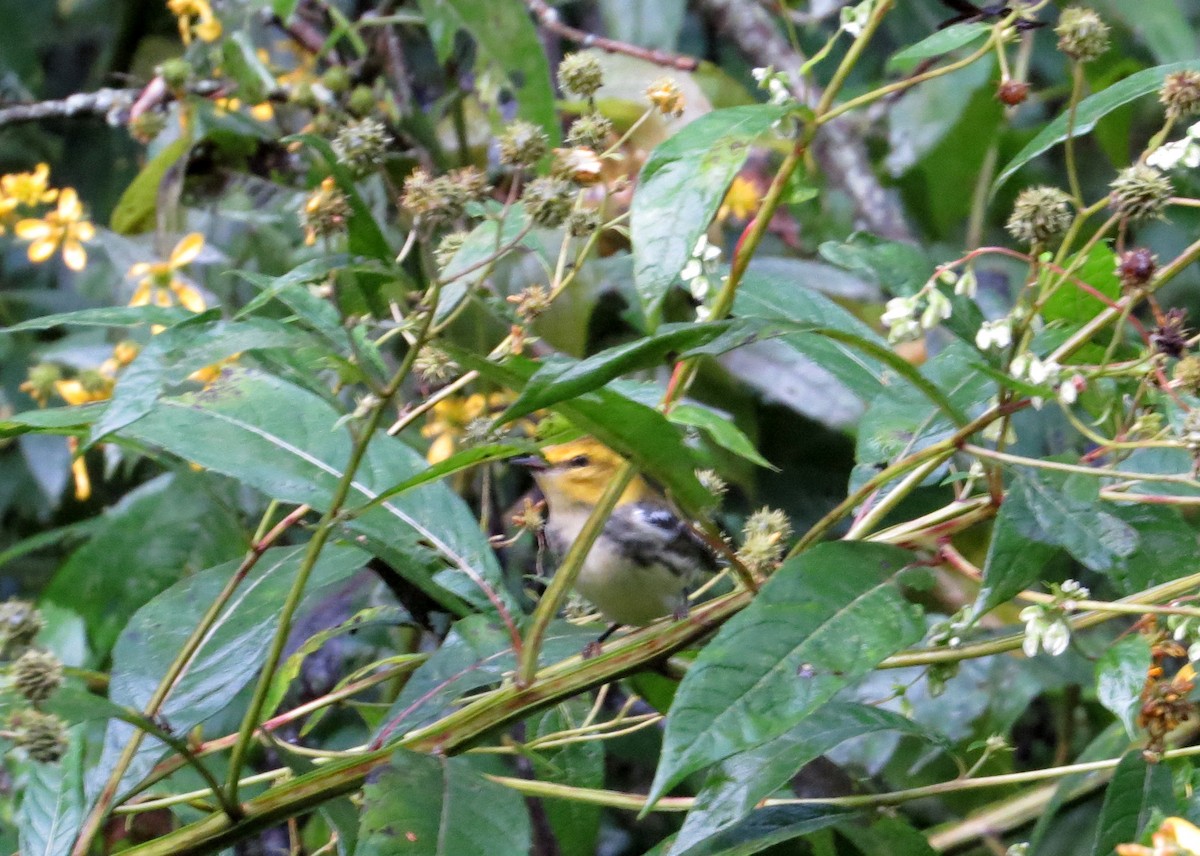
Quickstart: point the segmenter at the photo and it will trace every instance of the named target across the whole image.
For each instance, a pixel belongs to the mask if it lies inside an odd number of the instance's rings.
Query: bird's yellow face
[[[572,504],[594,506],[624,461],[622,457],[589,437],[577,440],[547,447],[541,451],[547,465],[533,470],[533,475],[551,507]],[[620,498],[618,504],[643,500],[652,495],[654,490],[639,476],[635,476]]]

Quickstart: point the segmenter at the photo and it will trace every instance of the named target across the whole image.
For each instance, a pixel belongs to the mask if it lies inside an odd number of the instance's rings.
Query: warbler
[[[688,589],[707,572],[715,571],[718,564],[705,542],[673,510],[663,495],[641,476],[636,474],[623,493],[580,569],[574,588],[613,623],[600,642],[620,625],[644,626],[667,615],[686,616]],[[561,559],[576,539],[595,506],[624,459],[594,439],[586,438],[545,448],[541,457],[517,459],[529,468],[546,501],[548,514],[544,530],[550,550]]]

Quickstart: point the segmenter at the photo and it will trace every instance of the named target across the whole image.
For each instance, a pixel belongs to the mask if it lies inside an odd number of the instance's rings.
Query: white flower
[[[1031,382],[1038,385],[1045,384],[1053,385],[1058,382],[1062,367],[1054,361],[1042,361],[1035,357],[1030,362],[1028,369],[1028,377]]]
[[[863,0],[865,1],[853,7],[847,6],[841,9],[840,23],[841,29],[856,38],[861,35],[870,19],[874,10],[875,0]]]
[[[1059,591],[1065,596],[1080,599],[1087,599],[1090,595],[1090,590],[1078,581],[1073,579],[1068,579],[1059,586]]]
[[[973,270],[967,270],[960,276],[955,284],[954,291],[956,295],[965,296],[973,299],[976,295],[978,286],[978,281]]]
[[[884,312],[881,317],[881,322],[886,326],[890,327],[899,322],[912,320],[916,313],[917,301],[911,297],[896,297],[891,299],[886,303]]]
[[[704,262],[709,262],[714,261],[720,257],[721,253],[720,248],[710,243],[706,234],[701,234],[692,252],[692,258],[698,259]]]
[[[942,321],[950,317],[952,309],[949,299],[939,291],[931,288],[926,297],[927,302],[920,321],[921,327],[928,330],[936,326]]]
[[[1070,641],[1071,630],[1061,610],[1053,606],[1035,605],[1024,608],[1019,614],[1019,618],[1026,624],[1022,649],[1027,657],[1034,657],[1040,649],[1052,656],[1057,656],[1066,651]]]
[[[1189,646],[1187,654],[1189,661],[1196,662],[1194,661],[1200,660],[1200,641],[1198,641]]]
[[[958,282],[959,276],[952,268],[945,268],[938,273],[937,278],[940,284],[954,285]]]
[[[702,262],[696,258],[691,258],[685,264],[680,273],[681,280],[687,283],[703,276],[704,270]]]
[[[752,70],[752,75],[759,88],[768,92],[770,103],[777,105],[785,104],[792,100],[792,94],[786,73],[775,71],[772,65],[764,68],[756,68]]]
[[[1058,389],[1058,395],[1060,402],[1069,406],[1074,404],[1078,399],[1078,395],[1086,386],[1086,381],[1081,374],[1074,374],[1060,385]]]
[[[980,350],[987,350],[994,348],[999,350],[1009,347],[1012,341],[1012,321],[1008,318],[1003,318],[995,321],[986,321],[982,323],[975,337],[975,343]]]
[[[909,341],[914,341],[920,338],[921,334],[921,326],[915,319],[906,319],[898,321],[889,327],[888,339],[889,343],[894,344]]]
[[[1200,122],[1188,127],[1185,138],[1164,144],[1158,148],[1147,157],[1146,164],[1164,170],[1169,170],[1181,166],[1191,169],[1197,168],[1200,164]]]
[[[1064,619],[1060,618],[1049,624],[1043,632],[1041,639],[1042,649],[1051,656],[1058,656],[1065,652],[1069,645],[1071,632],[1070,627]]]

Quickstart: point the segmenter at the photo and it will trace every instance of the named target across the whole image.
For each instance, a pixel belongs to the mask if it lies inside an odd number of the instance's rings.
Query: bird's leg
[[[589,659],[601,653],[603,643],[618,629],[624,625],[617,623],[613,623],[595,640],[587,644],[584,648],[581,655],[584,660]]]

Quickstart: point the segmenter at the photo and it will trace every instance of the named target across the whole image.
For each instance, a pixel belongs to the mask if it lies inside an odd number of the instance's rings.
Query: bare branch
[[[105,88],[89,93],[77,93],[62,99],[21,104],[0,108],[0,126],[59,118],[74,118],[82,116],[103,116],[109,124],[116,125],[123,124],[125,113],[141,90],[136,88],[124,89]]]
[[[594,47],[610,53],[620,53],[646,60],[655,64],[673,68],[682,71],[695,71],[699,64],[697,59],[690,57],[659,50],[649,49],[589,33],[562,23],[558,11],[542,0],[526,0],[526,5],[537,20],[540,27],[582,47]]]

